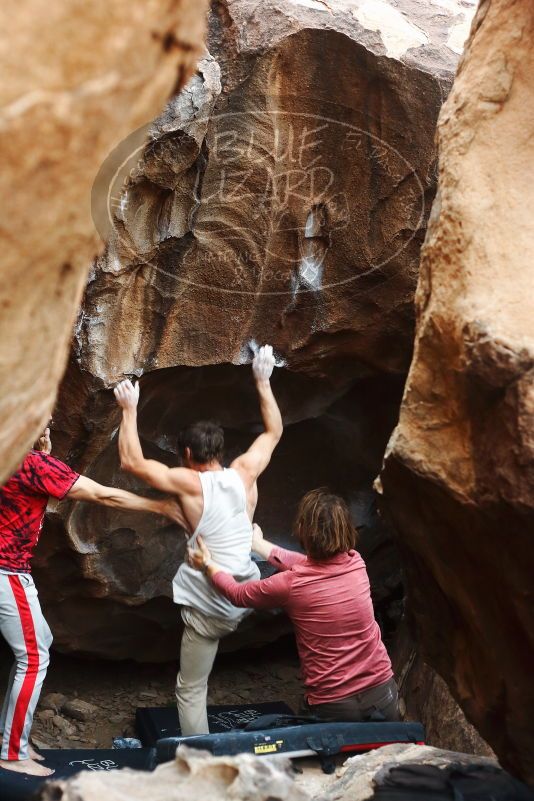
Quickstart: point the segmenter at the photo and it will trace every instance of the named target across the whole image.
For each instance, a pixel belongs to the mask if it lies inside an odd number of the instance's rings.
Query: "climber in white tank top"
[[[134,385],[128,380],[121,382],[115,389],[115,396],[123,411],[119,437],[119,448],[122,468],[142,479],[151,486],[175,496],[183,513],[183,523],[190,536],[188,544],[193,545],[197,534],[201,533],[214,558],[240,581],[258,579],[258,568],[251,560],[252,520],[257,501],[257,478],[266,468],[283,431],[281,414],[270,386],[270,379],[275,363],[271,346],[263,346],[255,355],[252,366],[264,429],[246,452],[233,461],[229,469],[222,468],[224,437],[222,429],[213,422],[196,423],[181,432],[178,445],[184,467],[171,468],[157,461],[144,458],[137,430],[137,409],[139,398],[139,384]],[[206,708],[207,681],[216,653],[219,639],[235,629],[247,610],[238,609],[215,592],[203,576],[184,563],[180,566],[173,583],[174,600],[181,605],[185,627],[182,640],[177,688],[178,708],[183,735],[208,733]]]

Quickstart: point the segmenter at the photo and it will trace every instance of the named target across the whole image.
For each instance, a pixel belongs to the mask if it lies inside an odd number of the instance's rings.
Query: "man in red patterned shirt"
[[[177,504],[172,500],[152,500],[118,489],[103,486],[77,473],[60,460],[50,455],[51,447],[49,429],[45,430],[36,449],[29,452],[19,469],[0,490],[0,632],[12,648],[15,658],[0,718],[0,731],[2,738],[0,767],[32,775],[45,776],[54,772],[39,763],[41,758],[30,745],[29,738],[33,717],[49,661],[49,650],[52,640],[50,629],[41,611],[36,588],[31,575],[31,559],[39,538],[49,497],[93,502],[113,507],[164,515],[181,524],[185,521]]]

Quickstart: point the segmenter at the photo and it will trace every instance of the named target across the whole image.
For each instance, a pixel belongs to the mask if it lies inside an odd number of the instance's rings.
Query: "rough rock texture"
[[[255,2],[240,0],[214,4],[208,38],[210,51],[193,80],[152,125],[139,168],[127,169],[129,152],[137,154],[138,140],[124,142],[105,165],[99,181],[109,180],[110,246],[92,270],[55,419],[54,451],[98,481],[139,488],[119,471],[116,434],[119,417],[109,387],[125,375],[141,376],[140,430],[146,453],[173,464],[176,434],[186,422],[215,415],[228,430],[228,457],[247,447],[260,424],[249,365],[256,342],[270,341],[286,364],[274,380],[288,430],[261,484],[258,517],[268,535],[286,543],[297,499],[309,488],[327,483],[347,496],[365,529],[363,539],[378,602],[387,627],[392,605],[401,595],[398,561],[388,545],[386,528],[377,518],[370,486],[396,418],[413,337],[412,305],[420,246],[435,179],[434,128],[457,59],[452,34],[470,9],[397,3],[402,12],[384,3]],[[50,519],[42,541],[40,587],[58,647],[118,658],[161,659],[176,656],[179,615],[170,601],[170,580],[182,559],[184,542],[173,527],[147,516],[119,515],[96,507],[63,505]],[[262,636],[272,636],[277,628],[271,617],[262,624]],[[131,178],[121,194],[124,172]]]
[[[2,264],[0,274],[0,481],[10,474],[48,420],[65,366],[72,330],[86,278],[88,265],[99,245],[90,214],[90,189],[99,166],[111,147],[158,112],[174,87],[181,87],[192,73],[203,45],[205,1],[194,0],[123,0],[62,3],[58,0],[33,0],[23,3],[7,0],[0,7],[0,23],[3,35],[0,45],[1,86],[0,91],[0,193],[6,206],[0,225]]]
[[[493,751],[468,721],[444,681],[422,658],[403,620],[395,633],[395,645],[392,650],[392,661],[399,688],[399,694],[405,719],[419,721],[425,726],[426,742],[434,747],[483,756],[495,757]]]
[[[239,801],[306,801],[309,797],[296,786],[288,771],[289,762],[257,758],[250,755],[243,755],[236,757],[214,757],[204,752],[182,746],[178,749],[176,760],[157,767],[153,773],[124,769],[119,771],[83,772],[73,779],[48,783],[40,796],[41,801],[99,801],[104,798],[108,801],[146,801],[197,801],[205,799],[211,801],[225,801],[230,798]]]
[[[411,611],[425,659],[442,674],[462,708],[508,769],[534,783],[534,686],[531,678],[534,661],[533,587],[534,561],[534,329],[533,286],[534,234],[530,209],[534,182],[534,6],[526,0],[514,2],[483,1],[452,93],[444,108],[439,125],[440,163],[439,189],[424,250],[417,297],[418,317],[416,345],[398,426],[390,443],[382,479],[386,504],[400,536],[407,572]]]
[[[323,791],[313,801],[365,801],[369,799],[395,799],[410,801],[432,798],[441,799],[464,798],[463,794],[453,792],[451,786],[441,787],[440,775],[447,775],[456,766],[467,768],[473,773],[467,788],[468,797],[484,799],[513,799],[517,801],[530,801],[534,797],[524,785],[502,771],[495,760],[426,746],[394,744],[347,760],[343,776]],[[419,769],[417,781],[412,768]],[[426,769],[427,775],[426,786],[422,774]]]

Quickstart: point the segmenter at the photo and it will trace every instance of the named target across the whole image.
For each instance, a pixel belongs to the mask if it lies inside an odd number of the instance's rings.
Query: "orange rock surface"
[[[399,424],[388,447],[382,481],[386,506],[397,529],[406,564],[411,615],[417,627],[424,658],[440,671],[469,719],[495,751],[505,767],[534,783],[534,685],[531,678],[534,661],[534,545],[534,232],[531,207],[534,181],[534,8],[529,0],[481,2],[454,87],[443,109],[438,128],[440,154],[439,187],[424,248],[416,300],[418,316],[415,350],[402,405]]]

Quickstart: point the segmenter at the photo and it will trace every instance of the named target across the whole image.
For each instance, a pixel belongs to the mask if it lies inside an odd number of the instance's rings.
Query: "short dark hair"
[[[339,496],[332,493],[326,488],[320,488],[308,492],[302,499],[299,505],[294,525],[294,534],[305,551],[313,560],[322,561],[340,553],[345,553],[354,548],[357,540],[357,532],[352,522],[348,508],[344,500]]]
[[[177,442],[178,452],[182,458],[185,454],[185,449],[189,447],[191,454],[191,459],[198,464],[206,464],[214,460],[222,461],[224,449],[224,432],[220,425],[212,421],[201,421],[188,426],[179,433]]]

